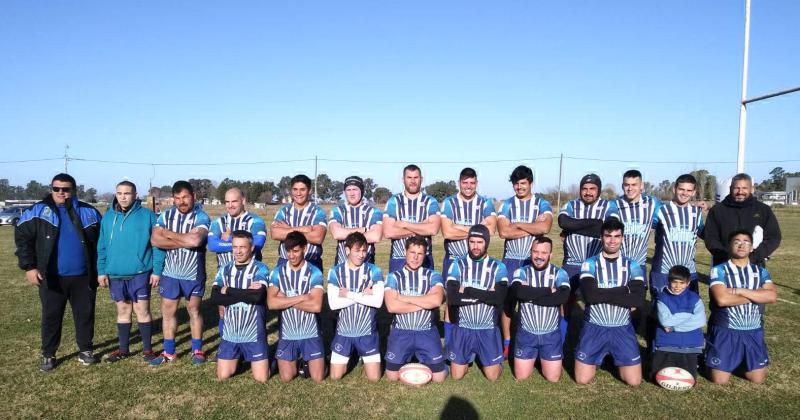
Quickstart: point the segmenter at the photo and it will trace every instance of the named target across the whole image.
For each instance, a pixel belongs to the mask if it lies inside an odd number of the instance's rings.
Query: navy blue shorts
[[[429,367],[434,372],[439,372],[445,369],[443,352],[439,334],[437,330],[433,328],[424,331],[405,330],[394,328],[389,332],[386,356],[386,369],[392,371],[398,371],[402,366],[410,361],[412,356],[416,356],[417,360],[421,363]]]
[[[404,268],[406,262],[405,257],[399,258],[390,258],[389,263],[389,272],[392,272],[400,270]],[[427,255],[422,265],[423,267],[428,268],[432,270],[434,269],[434,263],[432,255]],[[446,272],[442,272],[443,278],[446,278]]]
[[[579,336],[579,342],[575,352],[576,360],[589,365],[601,365],[606,355],[611,354],[616,366],[633,366],[641,363],[641,357],[633,326],[629,324],[617,327],[598,326],[589,322],[585,322]]]
[[[574,295],[579,292],[580,286],[580,281],[581,265],[574,265],[564,264],[562,268],[566,271],[570,282],[570,293]]]
[[[471,362],[476,354],[482,365],[487,366],[500,364],[504,361],[502,343],[500,331],[498,327],[487,329],[478,330],[465,328],[455,325],[452,331],[452,336],[448,346],[448,357],[451,362],[462,365],[465,365]]]
[[[159,285],[159,292],[162,297],[167,299],[176,300],[183,297],[188,300],[191,297],[195,296],[201,298],[203,297],[205,290],[205,282],[202,282],[194,280],[181,280],[166,276],[162,276]]]
[[[543,334],[532,334],[518,327],[514,344],[514,358],[524,360],[534,360],[538,358],[548,361],[558,361],[563,359],[563,346],[560,329],[555,331]]]
[[[374,334],[358,337],[347,337],[336,334],[332,342],[331,347],[332,351],[342,356],[350,357],[355,349],[358,356],[362,357],[377,354],[380,352],[378,332],[372,333]]]
[[[650,287],[649,285],[651,299],[654,300],[658,292],[664,289],[668,284],[668,273],[661,273],[651,269],[650,276]],[[695,272],[691,274],[691,281],[689,285],[689,289],[699,294],[698,279],[698,274]]]
[[[767,367],[769,363],[767,347],[765,342],[763,329],[749,330],[736,330],[718,326],[711,326],[708,337],[705,360],[706,365],[710,368],[732,373],[744,360],[748,371],[750,371]]]
[[[306,361],[314,360],[324,357],[325,353],[323,343],[321,337],[315,337],[306,339],[294,340],[280,339],[277,344],[277,348],[275,356],[278,360],[293,361],[301,357]]]
[[[217,359],[228,360],[237,360],[241,357],[246,361],[252,362],[264,360],[268,360],[268,347],[265,339],[257,342],[241,343],[236,343],[221,339],[217,354]]]
[[[111,278],[109,281],[109,289],[112,300],[116,302],[125,301],[131,301],[136,302],[140,300],[149,300],[151,296],[150,276],[150,272],[144,272],[131,277],[117,278]]]

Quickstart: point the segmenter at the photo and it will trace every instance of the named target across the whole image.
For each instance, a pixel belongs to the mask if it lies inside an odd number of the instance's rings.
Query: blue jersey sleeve
[[[163,228],[167,228],[166,215],[167,211],[163,211],[158,217],[156,222],[156,226]]]
[[[281,208],[277,211],[274,220],[276,222],[286,222],[286,211],[289,205],[290,207],[291,205],[292,204],[288,204],[288,205]]]
[[[604,219],[606,220],[612,217],[614,217],[618,219],[620,218],[618,205],[617,204],[615,200],[607,200],[607,205]]]
[[[397,220],[399,215],[397,214],[398,210],[397,200],[396,196],[392,196],[387,202],[384,213],[383,212],[383,217],[388,217]]]
[[[460,284],[460,276],[461,278],[460,270],[458,262],[458,260],[455,260],[450,266],[447,275],[446,280],[447,282],[452,281],[459,282]]]
[[[370,218],[367,223],[368,228],[373,226],[374,225],[383,223],[382,222],[382,213],[377,207],[373,207],[372,212]]]
[[[728,287],[727,279],[727,275],[723,265],[719,265],[712,268],[710,272],[709,279],[709,287],[719,284],[724,285],[722,286]]]
[[[659,214],[661,210],[662,203],[659,199],[653,196],[651,196],[651,198],[653,202],[653,206],[654,208],[651,228],[656,229],[659,222]]]
[[[335,206],[331,209],[330,213],[330,217],[329,221],[331,222],[335,221],[340,224],[344,225],[344,222],[340,206]]]
[[[439,203],[436,200],[431,197],[431,198],[428,203],[427,210],[429,216],[437,215],[441,214],[440,213]]]
[[[581,265],[580,277],[581,279],[586,278],[596,278],[596,258],[592,257],[586,261]]]
[[[329,270],[328,277],[328,284],[337,287],[341,287],[339,281],[337,273],[335,267],[334,267]]]
[[[574,218],[574,210],[573,201],[568,201],[564,206],[560,213],[569,217]]]
[[[309,281],[311,288],[323,288],[323,276],[321,271],[316,267],[312,265],[310,267],[311,275]]]
[[[554,287],[558,288],[563,286],[570,287],[570,283],[568,273],[562,267],[557,270],[556,278],[554,282]]]
[[[231,237],[226,241],[221,238],[222,233],[220,219],[216,219],[212,224],[208,236],[208,247],[210,251],[218,253],[231,251]]]
[[[312,225],[320,225],[325,226],[328,224],[327,223],[324,210],[321,207],[315,206],[314,211],[315,213],[312,221]]]
[[[209,230],[211,223],[210,219],[207,213],[202,210],[197,210],[194,224],[193,228],[203,228]]]
[[[432,270],[431,270],[429,279],[431,286],[432,287],[437,285],[444,286],[444,284],[442,276],[438,271]]]
[[[705,225],[705,221],[703,216],[702,209],[699,213],[698,218],[698,223],[697,234],[701,236],[702,236],[704,231]]]
[[[441,211],[441,215],[453,221],[454,221],[455,217],[454,213],[453,204],[452,202],[455,200],[454,196],[450,196],[445,199],[442,204]],[[430,201],[435,202],[435,199]],[[429,214],[432,214],[429,210]]]
[[[264,221],[261,217],[254,215],[254,219],[252,225],[251,223],[250,231],[253,236],[253,242],[256,249],[262,249],[266,242],[267,236],[267,230],[266,225]]]
[[[163,272],[164,264],[166,257],[166,252],[162,249],[154,246],[152,247],[153,253],[153,275],[161,276]],[[153,227],[157,226],[158,220],[158,216],[154,212],[150,211],[149,213],[150,219],[150,223]],[[152,233],[152,227],[151,229],[151,235]]]
[[[483,209],[482,210],[482,215],[484,219],[489,217],[492,216],[496,216],[496,211],[494,207],[493,202],[491,199],[484,197]]]
[[[380,268],[376,265],[370,264],[369,266],[371,278],[373,282],[373,283],[380,282],[384,282],[384,277],[382,272]]]
[[[760,281],[759,288],[763,287],[766,283],[772,283],[772,280],[769,272],[766,268],[762,267],[759,267],[759,275]]]
[[[279,288],[280,286],[280,273],[281,267],[280,266],[273,268],[272,271],[271,270],[269,280],[269,285],[274,286]]]
[[[548,213],[552,214],[553,210],[551,205],[549,201],[543,198],[540,198],[539,207],[539,214],[546,214]]]
[[[508,272],[506,265],[499,261],[497,263],[497,269],[495,273],[495,284],[502,283],[508,283],[509,279]]]
[[[389,289],[398,290],[398,286],[395,274],[394,275],[394,272],[388,274],[387,279],[386,277],[385,287]]]
[[[523,285],[528,285],[527,270],[522,267],[517,269],[513,272],[511,283],[511,284],[518,283],[522,284]]]
[[[512,201],[513,201],[513,197],[503,201],[500,210],[498,214],[498,217],[503,217],[509,220],[511,220],[511,214],[510,210]]]
[[[224,278],[224,274],[223,274],[225,266],[221,266],[218,270],[213,284],[214,286],[223,287],[225,286]]]
[[[261,262],[257,262],[257,269],[254,275],[253,281],[265,285],[263,286],[268,286],[270,283],[270,269],[266,264]]]
[[[644,275],[644,271],[641,265],[636,262],[637,261],[630,260],[630,271],[629,276],[630,280],[639,280],[644,281],[645,277]]]

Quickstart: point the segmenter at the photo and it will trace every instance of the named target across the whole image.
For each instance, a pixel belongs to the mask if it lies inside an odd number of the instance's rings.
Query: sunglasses
[[[57,187],[53,186],[55,187],[51,187],[52,191],[58,193],[58,192],[71,193],[72,191],[72,187]]]

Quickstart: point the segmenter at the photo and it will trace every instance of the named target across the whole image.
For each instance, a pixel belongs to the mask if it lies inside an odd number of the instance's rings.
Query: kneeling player
[[[539,237],[532,243],[531,256],[532,265],[526,265],[516,270],[513,275],[510,291],[513,301],[520,301],[514,347],[514,372],[517,380],[527,379],[533,372],[536,359],[540,359],[543,377],[551,382],[559,382],[562,369],[563,345],[559,326],[560,314],[560,306],[566,302],[570,295],[569,278],[566,271],[550,263],[552,252],[552,241],[546,237]]]
[[[267,302],[270,310],[280,311],[280,336],[277,347],[276,356],[281,380],[290,382],[297,374],[297,358],[300,357],[308,363],[309,376],[318,384],[324,380],[324,348],[319,329],[319,314],[322,306],[323,292],[323,279],[320,270],[314,265],[307,262],[304,257],[308,242],[303,234],[296,232],[290,232],[283,241],[288,262],[273,269],[270,278],[270,283],[267,293]]]
[[[225,306],[224,326],[217,358],[217,376],[219,380],[224,380],[232,376],[236,371],[239,357],[243,357],[245,361],[250,361],[253,377],[260,382],[265,382],[269,376],[265,320],[266,309],[265,303],[269,272],[268,267],[263,263],[254,259],[253,254],[255,249],[252,233],[245,231],[233,231],[232,248],[234,260],[219,269],[212,289],[211,304]]]
[[[384,294],[384,279],[381,271],[377,266],[365,262],[368,246],[365,236],[361,233],[356,232],[348,235],[345,242],[346,261],[337,265],[330,270],[328,278],[328,299],[331,310],[341,310],[334,339],[332,345],[330,376],[333,380],[341,379],[347,371],[347,365],[354,350],[362,358],[366,377],[373,382],[380,380],[381,374],[379,341],[376,322],[377,309],[382,306]]]
[[[763,329],[764,305],[777,302],[777,291],[766,268],[751,263],[749,258],[753,248],[753,237],[749,231],[734,231],[729,238],[731,260],[712,268],[710,279],[711,311],[706,357],[706,364],[711,370],[711,379],[714,383],[724,384],[729,381],[731,374],[742,362],[746,363],[745,378],[756,383],[763,383],[766,378],[766,368],[770,364]]]
[[[469,254],[456,259],[451,266],[447,276],[447,285],[448,305],[455,307],[450,313],[450,318],[454,325],[452,337],[447,346],[448,355],[451,362],[451,374],[454,379],[461,379],[466,375],[469,363],[477,356],[483,367],[484,375],[491,381],[497,380],[502,373],[503,351],[499,325],[499,318],[507,291],[508,276],[505,265],[497,259],[487,256],[487,252],[490,238],[489,231],[484,225],[475,225],[470,228],[468,239]]]
[[[581,292],[586,304],[584,324],[579,337],[579,341],[575,354],[575,379],[580,384],[588,384],[594,378],[597,366],[601,364],[606,355],[611,354],[624,382],[633,386],[639,385],[642,379],[641,360],[639,349],[631,319],[631,309],[643,307],[645,293],[644,274],[640,266],[634,261],[621,255],[620,250],[623,238],[624,226],[617,218],[605,220],[602,226],[602,252],[583,263],[580,278]]]
[[[444,359],[438,330],[433,325],[433,313],[444,302],[444,291],[441,275],[435,271],[421,266],[426,259],[427,242],[423,237],[415,236],[407,240],[405,244],[406,265],[403,269],[390,273],[386,279],[385,301],[388,312],[396,314],[388,340],[386,359],[386,376],[391,381],[399,380],[399,369],[414,356],[421,363],[429,367],[433,373],[433,382],[443,382],[446,377]]]

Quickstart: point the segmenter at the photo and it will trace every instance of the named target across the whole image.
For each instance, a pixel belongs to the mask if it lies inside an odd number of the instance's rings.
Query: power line
[[[269,164],[282,163],[305,162],[313,161],[315,159],[304,159],[282,160],[264,161],[242,162],[241,161],[233,162],[152,162],[122,161],[78,158],[71,157],[70,160],[75,161],[115,164],[140,165],[155,166],[220,166],[243,165],[250,165]]]
[[[20,160],[16,160],[0,161],[0,164],[23,163],[38,162],[46,161],[61,160],[65,159],[62,157],[58,157],[54,158],[32,159]]]

